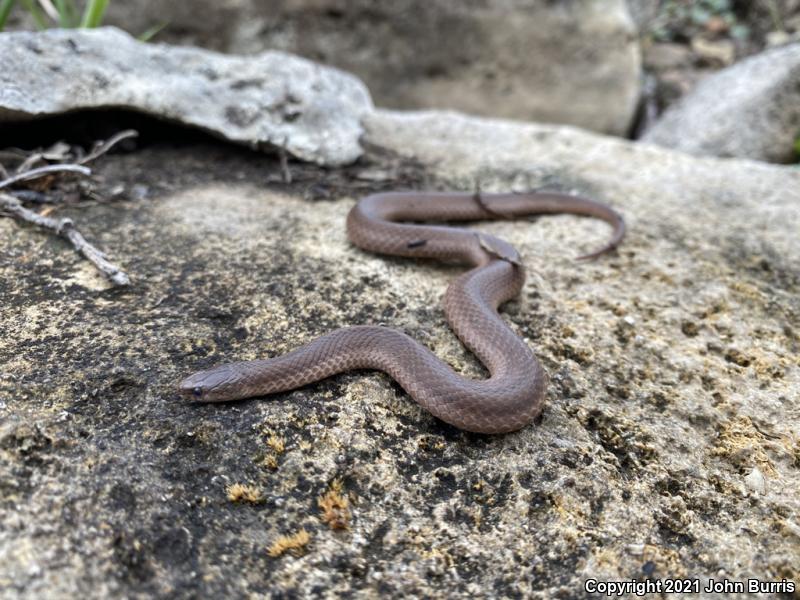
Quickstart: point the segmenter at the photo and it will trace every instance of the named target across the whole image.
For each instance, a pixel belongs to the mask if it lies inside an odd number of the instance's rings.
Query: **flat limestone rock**
[[[265,145],[281,147],[298,158],[324,165],[342,165],[356,160],[362,153],[358,140],[362,132],[358,119],[372,107],[368,91],[356,77],[282,52],[271,51],[252,56],[231,56],[198,49],[140,42],[120,30],[111,27],[94,30],[50,30],[38,33],[20,32],[0,34],[0,121],[20,120],[92,108],[127,108],[198,127],[226,139],[256,148]]]
[[[667,110],[661,118],[644,135],[642,140],[697,155],[746,158],[781,163],[791,162],[796,159],[794,145],[800,133],[800,42],[767,51],[739,62],[701,81],[693,91]]]
[[[604,133],[626,135],[631,127],[639,98],[641,57],[636,29],[624,0],[572,0],[566,3],[543,0],[484,0],[476,3],[459,0],[399,0],[377,3],[371,0],[280,0],[270,3],[271,11],[264,11],[256,1],[244,0],[242,12],[250,16],[233,29],[231,49],[248,52],[263,47],[277,48],[348,70],[366,81],[378,106],[399,109],[454,109],[474,114],[575,125]]]
[[[483,0],[477,3],[460,0],[394,0],[386,3],[373,0],[269,0],[193,0],[189,2],[165,2],[161,0],[129,0],[109,3],[106,22],[140,33],[163,21],[170,24],[159,33],[157,39],[227,52],[250,54],[267,49],[281,50],[351,72],[366,82],[377,105],[394,109],[450,108],[477,114],[568,124],[623,136],[629,132],[638,103],[641,62],[638,38],[629,10],[641,20],[648,18],[658,0],[639,1],[631,4],[623,0]]]
[[[279,161],[234,148],[205,144],[150,146],[139,153],[106,155],[94,164],[105,185],[149,190],[130,199],[60,209],[131,275],[134,285],[122,290],[94,286],[82,261],[65,242],[0,218],[0,584],[7,597],[312,597],[321,590],[336,597],[585,597],[585,580],[622,581],[684,577],[798,581],[800,478],[796,425],[800,333],[800,173],[795,169],[742,160],[707,159],[568,129],[466,117],[455,113],[379,113],[366,120],[365,159],[340,170],[292,163],[294,184],[281,184]],[[467,376],[482,377],[482,370],[447,329],[439,300],[461,267],[379,256],[353,248],[345,239],[345,217],[358,198],[375,190],[413,188],[472,189],[478,180],[487,191],[547,187],[576,192],[611,203],[625,215],[630,232],[618,252],[587,263],[573,258],[602,244],[610,230],[603,222],[569,216],[476,224],[475,228],[509,240],[519,250],[528,278],[519,298],[502,309],[503,316],[538,356],[551,378],[542,420],[510,435],[484,436],[461,433],[435,420],[384,375],[359,371],[272,398],[214,405],[186,404],[175,393],[176,382],[194,370],[223,362],[278,355],[337,327],[374,323],[401,328]]]

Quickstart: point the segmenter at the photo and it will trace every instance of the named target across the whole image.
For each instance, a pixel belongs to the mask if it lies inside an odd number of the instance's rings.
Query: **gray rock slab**
[[[638,102],[641,59],[636,29],[623,0],[552,2],[541,0],[491,0],[479,2],[411,0],[377,3],[367,0],[296,0],[271,3],[272,11],[252,10],[250,19],[242,24],[230,47],[238,51],[274,47],[337,66],[364,79],[379,106],[402,109],[421,108],[455,109],[481,115],[570,124],[596,131],[624,135],[629,130]]]
[[[388,3],[365,0],[271,0],[268,5],[262,0],[195,0],[180,2],[157,0],[132,0],[110,3],[106,21],[139,33],[164,20],[170,24],[158,34],[160,40],[229,52],[250,54],[267,49],[278,49],[346,70],[365,80],[377,105],[394,108],[452,108],[489,116],[573,124],[587,129],[623,135],[628,133],[638,102],[641,59],[636,29],[623,0],[571,0],[565,3],[542,0],[488,0],[476,3],[457,0],[396,0]]]
[[[744,60],[701,81],[694,90],[669,109],[643,136],[642,140],[698,155],[748,158],[780,163],[791,162],[796,159],[794,144],[800,133],[800,42],[770,50]]]
[[[405,114],[380,112],[368,118],[364,160],[344,170],[292,164],[295,184],[280,185],[278,161],[225,147],[151,147],[139,153],[106,156],[95,165],[106,186],[147,187],[145,198],[60,209],[133,276],[134,286],[115,291],[62,242],[3,218],[0,226],[0,591],[6,597],[186,597],[335,596],[584,598],[584,581],[685,577],[797,581],[800,501],[797,425],[800,328],[800,174],[796,169],[742,160],[706,159],[573,130],[440,113]],[[377,322],[405,330],[465,374],[480,378],[482,371],[449,331],[439,304],[446,285],[462,271],[457,266],[380,257],[355,249],[345,241],[344,218],[359,197],[373,190],[426,187],[471,189],[477,179],[489,190],[548,186],[582,193],[615,205],[629,222],[629,236],[615,255],[582,264],[572,259],[604,241],[607,225],[566,215],[475,225],[515,244],[529,276],[520,297],[501,311],[541,360],[552,378],[542,421],[508,436],[460,434],[431,418],[383,375],[359,371],[274,398],[219,405],[186,405],[173,391],[185,373],[224,361],[277,355],[336,327]],[[317,502],[338,480],[350,503],[349,529],[332,530]],[[302,529],[311,537],[303,553],[272,558],[267,552],[280,537]],[[262,500],[255,504],[230,502],[225,488],[238,481],[256,487]]]
[[[230,56],[204,50],[140,42],[115,27],[96,30],[50,30],[38,33],[18,32],[0,34],[0,121],[18,120],[94,108],[127,108],[200,128],[231,141],[254,147],[265,145],[281,147],[301,159],[324,165],[339,165],[355,161],[362,153],[358,140],[362,132],[358,119],[371,108],[370,95],[356,77],[275,50],[252,56]]]

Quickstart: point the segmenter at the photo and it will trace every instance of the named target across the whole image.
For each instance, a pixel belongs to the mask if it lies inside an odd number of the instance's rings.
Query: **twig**
[[[70,162],[66,160],[70,147],[63,142],[58,142],[47,149],[34,152],[27,156],[16,169],[16,173],[22,173],[31,170],[37,162],[54,161],[58,164]]]
[[[283,146],[278,146],[278,151],[282,175],[284,183],[288,185],[292,183],[292,176],[289,165],[288,158],[288,154],[285,148],[287,142],[287,138],[284,138],[284,142]]]
[[[42,153],[35,153],[30,155],[17,167],[16,172],[18,174],[31,170],[36,163],[43,159]]]
[[[82,254],[115,284],[123,286],[131,283],[128,275],[115,265],[107,260],[107,256],[88,242],[75,227],[73,221],[68,218],[58,220],[41,215],[22,206],[17,198],[0,192],[0,206],[8,213],[15,217],[35,225],[52,231],[69,240],[76,250]]]
[[[46,194],[33,190],[15,190],[7,192],[22,202],[31,202],[41,204],[54,203],[56,200],[49,198]]]
[[[78,161],[78,164],[83,165],[93,160],[106,153],[118,143],[126,139],[138,137],[138,131],[130,129],[128,130],[124,130],[116,134],[104,142],[103,142],[98,145],[85,157]]]
[[[56,164],[34,169],[12,176],[0,181],[0,189],[4,188],[19,182],[37,178],[47,174],[58,172],[75,172],[87,176],[91,175],[91,169],[84,166],[73,164]]]
[[[6,160],[21,161],[25,159],[28,155],[26,151],[16,148],[7,148],[0,151],[0,160]]]

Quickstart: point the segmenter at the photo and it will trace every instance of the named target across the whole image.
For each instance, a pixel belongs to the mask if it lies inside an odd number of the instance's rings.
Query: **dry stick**
[[[95,145],[94,149],[81,159],[76,161],[74,164],[83,165],[101,156],[109,151],[118,143],[126,139],[137,137],[139,133],[135,130],[130,129],[121,131],[105,141],[99,142]],[[34,164],[48,158],[47,151],[32,153],[21,163],[17,169],[17,173],[29,172]],[[56,163],[59,164],[72,164],[70,163]]]
[[[114,283],[118,285],[128,285],[130,281],[128,275],[115,265],[107,260],[107,256],[87,241],[75,227],[73,221],[68,218],[56,220],[25,208],[16,197],[6,194],[0,193],[0,206],[6,214],[52,231],[69,240],[73,246]],[[136,130],[124,130],[97,146],[77,164],[57,164],[24,171],[10,177],[4,169],[2,173],[5,178],[0,181],[0,189],[4,188],[19,182],[37,178],[49,174],[59,172],[74,172],[87,176],[91,175],[91,169],[82,165],[101,156],[122,140],[138,136]],[[22,164],[27,166],[28,160]]]
[[[12,196],[0,192],[0,207],[13,216],[43,228],[48,229],[69,240],[71,244],[115,284],[123,286],[130,283],[129,276],[118,267],[107,260],[107,256],[88,242],[75,227],[73,221],[68,218],[58,220],[41,215],[22,206],[20,202]]]
[[[16,168],[16,173],[23,173],[31,170],[36,163],[43,160],[43,155],[37,152],[30,155]]]
[[[40,204],[52,203],[56,201],[43,193],[33,190],[11,190],[11,191],[6,192],[23,202],[30,202]]]
[[[5,160],[22,161],[28,156],[28,152],[21,149],[15,148],[8,148],[0,150],[0,160]]]
[[[43,158],[42,153],[29,156],[18,169],[17,175],[10,176],[0,163],[0,174],[4,179],[0,180],[0,189],[18,182],[36,178],[43,175],[55,172],[76,172],[86,176],[91,174],[91,170],[83,165],[105,154],[121,141],[139,136],[136,130],[125,130],[118,133],[107,140],[99,144],[86,156],[76,163],[62,163],[50,165],[36,169],[29,169],[29,163],[33,157],[37,161]]]
[[[126,139],[137,137],[139,133],[135,130],[130,129],[128,130],[124,130],[116,134],[104,142],[101,143],[86,156],[77,162],[82,165],[93,160],[106,153],[118,143]]]
[[[35,164],[42,161],[50,165],[49,161],[61,160],[61,162],[68,162],[63,159],[70,147],[63,142],[59,142],[46,149],[34,152],[22,157],[21,162],[16,169],[16,173],[21,173],[29,170],[33,168]]]
[[[91,170],[87,167],[74,164],[57,164],[34,169],[17,174],[0,181],[0,189],[4,188],[19,182],[37,178],[51,173],[62,172],[75,172],[87,176],[91,175]]]
[[[21,173],[32,169],[37,162],[45,162],[45,164],[53,164],[57,162],[64,163],[70,162],[66,158],[70,150],[70,146],[63,142],[59,142],[47,148],[29,154],[16,168],[16,173]]]

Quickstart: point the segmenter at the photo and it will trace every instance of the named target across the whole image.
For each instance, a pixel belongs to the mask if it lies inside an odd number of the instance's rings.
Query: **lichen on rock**
[[[0,330],[0,524],[1,584],[9,595],[110,597],[124,595],[335,595],[581,597],[585,578],[706,577],[796,579],[800,469],[796,424],[800,299],[800,174],[794,169],[745,161],[705,159],[568,129],[472,118],[453,113],[376,113],[365,123],[367,153],[356,165],[332,170],[293,162],[293,183],[281,182],[279,161],[231,147],[202,143],[153,145],[137,153],[109,156],[98,169],[104,181],[148,186],[148,196],[60,210],[81,220],[138,282],[126,290],[97,289],[78,277],[82,263],[59,241],[0,219]],[[280,354],[339,326],[378,323],[403,329],[467,375],[481,377],[482,369],[449,332],[438,300],[460,267],[370,255],[348,244],[343,230],[346,214],[360,196],[377,189],[427,187],[472,190],[477,180],[487,190],[553,187],[610,202],[626,216],[630,233],[616,254],[585,264],[572,259],[607,234],[604,224],[569,216],[475,224],[519,248],[529,278],[520,296],[502,314],[538,355],[551,377],[546,406],[540,421],[512,435],[482,436],[455,431],[421,409],[386,376],[360,371],[270,398],[218,405],[196,405],[180,400],[174,386],[186,373],[222,362]],[[225,489],[244,481],[262,493],[256,504],[229,502]]]

